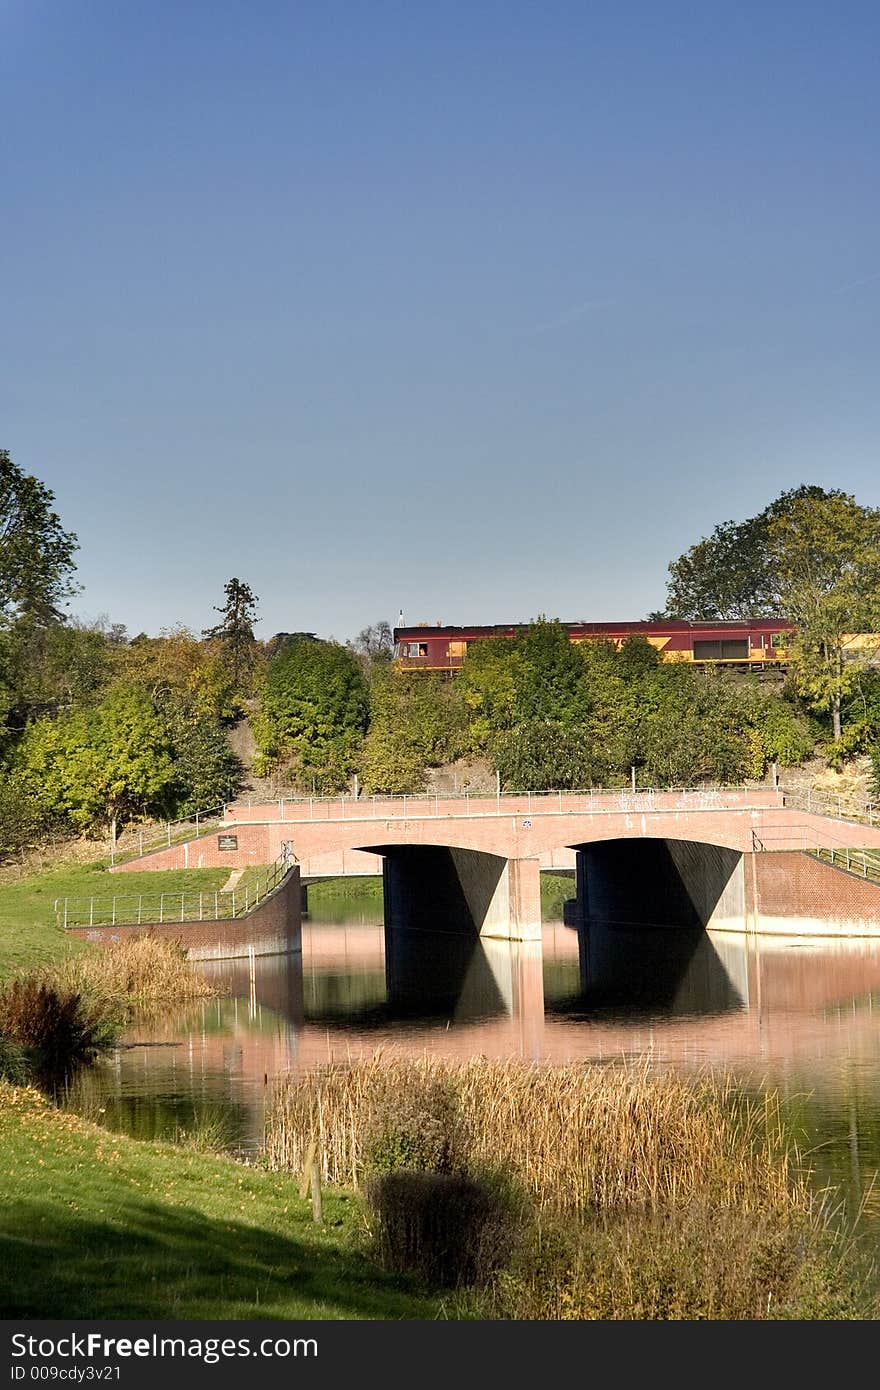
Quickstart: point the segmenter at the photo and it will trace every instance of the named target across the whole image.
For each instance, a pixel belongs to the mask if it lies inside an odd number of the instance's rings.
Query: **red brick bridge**
[[[117,867],[116,872],[146,868],[242,867],[275,861],[289,844],[305,879],[351,874],[384,874],[386,926],[414,922],[429,928],[460,920],[487,937],[538,941],[541,936],[539,876],[542,869],[576,869],[579,919],[626,926],[649,920],[659,925],[744,926],[756,861],[763,851],[880,846],[880,828],[797,803],[781,789],[761,787],[632,792],[534,793],[522,795],[286,800],[259,805],[227,805],[221,828]],[[837,882],[849,877],[827,870]]]

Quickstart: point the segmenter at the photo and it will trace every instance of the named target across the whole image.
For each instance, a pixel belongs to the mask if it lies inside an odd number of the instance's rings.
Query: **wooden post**
[[[311,1182],[311,1171],[314,1164],[316,1147],[315,1139],[312,1139],[309,1143],[306,1154],[305,1162],[299,1188],[299,1195],[304,1200],[308,1194],[309,1189]]]
[[[311,1187],[313,1222],[317,1224],[323,1224],[322,1199],[320,1183],[320,1165],[317,1157],[312,1161],[311,1172]]]

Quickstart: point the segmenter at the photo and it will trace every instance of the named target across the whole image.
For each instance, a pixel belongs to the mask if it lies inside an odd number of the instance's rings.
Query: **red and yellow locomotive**
[[[784,666],[788,660],[793,624],[783,619],[752,619],[739,621],[691,622],[674,620],[591,623],[583,622],[563,623],[573,643],[602,639],[620,645],[632,635],[643,636],[659,651],[663,660],[760,670]],[[398,668],[451,671],[460,668],[472,643],[491,638],[515,638],[526,624],[463,627],[438,625],[399,626],[394,629],[394,660]]]

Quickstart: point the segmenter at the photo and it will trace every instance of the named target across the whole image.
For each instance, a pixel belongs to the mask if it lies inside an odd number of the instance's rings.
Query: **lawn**
[[[122,875],[110,874],[105,868],[68,865],[18,881],[0,884],[0,980],[19,969],[51,964],[87,948],[85,943],[69,936],[56,923],[53,904],[56,898],[119,895],[155,894],[161,892],[198,891],[211,892],[219,889],[228,877],[228,870],[212,869],[177,871],[133,872]]]
[[[135,1319],[302,1318],[389,1319],[436,1317],[437,1303],[378,1270],[368,1257],[358,1199],[341,1191],[324,1193],[324,1226],[313,1224],[310,1200],[300,1199],[296,1179],[220,1157],[116,1135],[50,1105],[34,1091],[0,1084],[0,1316],[8,1318],[131,1318]]]

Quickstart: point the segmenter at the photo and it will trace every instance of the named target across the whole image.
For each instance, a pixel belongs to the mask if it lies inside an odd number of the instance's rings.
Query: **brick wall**
[[[256,954],[272,954],[301,949],[300,874],[295,867],[285,880],[267,897],[244,917],[233,920],[135,924],[92,928],[68,928],[67,934],[96,944],[107,945],[148,935],[179,941],[193,960],[231,958]]]
[[[756,931],[797,934],[811,931],[827,935],[880,936],[880,885],[825,863],[806,853],[793,851],[752,855],[746,871],[746,886],[749,899],[749,915]]]

